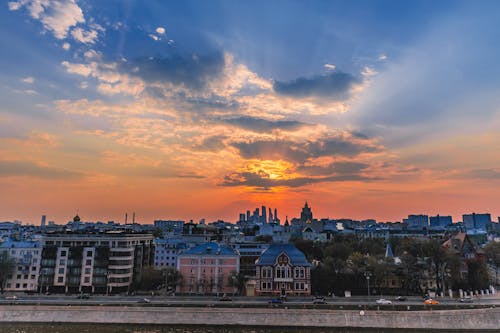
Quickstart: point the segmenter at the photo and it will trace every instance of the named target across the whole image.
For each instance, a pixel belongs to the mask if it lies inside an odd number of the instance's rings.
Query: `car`
[[[138,299],[138,303],[142,303],[144,304],[151,303],[151,301],[147,298],[143,298],[139,300]]]
[[[399,296],[395,298],[395,301],[402,302],[407,300],[408,299],[404,296]]]
[[[13,295],[9,296],[7,296],[6,295],[5,300],[17,300],[18,298],[17,296]]]
[[[326,297],[315,297],[313,300],[313,304],[327,304],[327,302],[325,298]]]
[[[77,299],[89,299],[90,297],[90,295],[88,294],[81,294],[77,296]]]
[[[269,300],[268,303],[271,304],[281,304],[283,303],[283,299],[281,298],[273,298]]]
[[[464,303],[473,303],[473,299],[471,297],[465,296],[467,297],[461,298],[460,297],[459,302]]]
[[[219,301],[232,301],[232,298],[229,296],[224,294],[223,296],[219,298]]]
[[[431,298],[427,299],[424,302],[424,304],[429,305],[438,305],[439,303],[440,302]]]
[[[381,298],[381,299],[376,300],[376,303],[380,305],[387,305],[392,304],[392,301],[385,299]]]

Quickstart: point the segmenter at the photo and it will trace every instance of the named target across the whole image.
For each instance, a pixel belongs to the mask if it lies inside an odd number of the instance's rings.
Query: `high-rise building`
[[[244,222],[246,221],[245,219],[246,215],[244,213],[240,213],[239,216],[239,220],[240,222]]]
[[[441,216],[438,214],[437,216],[433,216],[429,217],[430,225],[432,227],[445,227],[451,224],[452,224],[452,217],[450,216]]]
[[[42,231],[45,230],[46,222],[46,215],[42,215],[41,220],[41,229]]]
[[[491,216],[489,213],[481,214],[471,213],[473,214],[464,214],[463,217],[463,222],[466,228],[466,229],[470,230],[473,229],[486,230],[489,223],[491,223]]]
[[[5,290],[10,291],[36,291],[38,287],[38,283],[42,251],[40,242],[34,241],[17,241],[10,239],[8,239],[3,242],[0,242],[0,256],[5,251],[15,262],[15,267],[13,273],[8,276],[5,282]]]
[[[262,206],[262,214],[260,222],[265,223],[267,223],[267,215],[266,206]]]
[[[407,224],[408,228],[413,229],[422,229],[427,228],[429,224],[429,220],[428,215],[425,215],[422,214],[418,215],[408,215],[408,218],[403,220],[403,222]]]

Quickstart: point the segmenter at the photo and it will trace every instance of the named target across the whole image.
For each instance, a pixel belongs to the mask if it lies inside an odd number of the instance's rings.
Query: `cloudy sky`
[[[316,217],[398,220],[411,213],[450,214],[460,221],[462,212],[490,212],[496,220],[500,191],[500,30],[499,1],[249,1],[19,0],[0,3],[0,101],[0,219],[38,223],[42,214],[60,223],[70,220],[77,210],[83,220],[123,220],[125,212],[135,212],[139,221],[150,224],[155,218],[236,220],[238,213],[262,205],[278,208],[280,218],[298,216],[305,199],[309,202]]]

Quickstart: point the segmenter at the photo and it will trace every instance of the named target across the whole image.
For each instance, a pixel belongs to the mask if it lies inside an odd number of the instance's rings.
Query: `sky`
[[[154,219],[215,220],[237,221],[238,214],[262,205],[278,209],[280,219],[296,217],[307,200],[317,218],[344,218],[398,221],[410,214],[450,215],[459,222],[463,213],[491,213],[494,220],[499,216],[500,178],[500,3],[496,1],[383,1],[249,1],[19,0],[0,3],[0,221],[13,220],[39,224],[41,215],[62,224],[78,213],[84,221],[122,221],[134,212],[139,223],[152,223]]]

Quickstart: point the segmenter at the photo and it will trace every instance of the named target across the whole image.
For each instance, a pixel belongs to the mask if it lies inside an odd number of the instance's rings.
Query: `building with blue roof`
[[[239,272],[240,266],[239,253],[235,250],[228,246],[213,242],[210,242],[188,249],[178,256],[177,266],[177,270],[181,273],[183,280],[178,289],[180,293],[202,294],[235,293],[234,283],[231,283],[231,278]]]
[[[303,253],[292,244],[271,244],[267,250],[262,254],[256,262],[256,273],[257,277],[256,286],[256,295],[270,295],[268,296],[278,295],[284,297],[288,295],[293,296],[308,296],[311,294],[310,271],[311,265]]]

